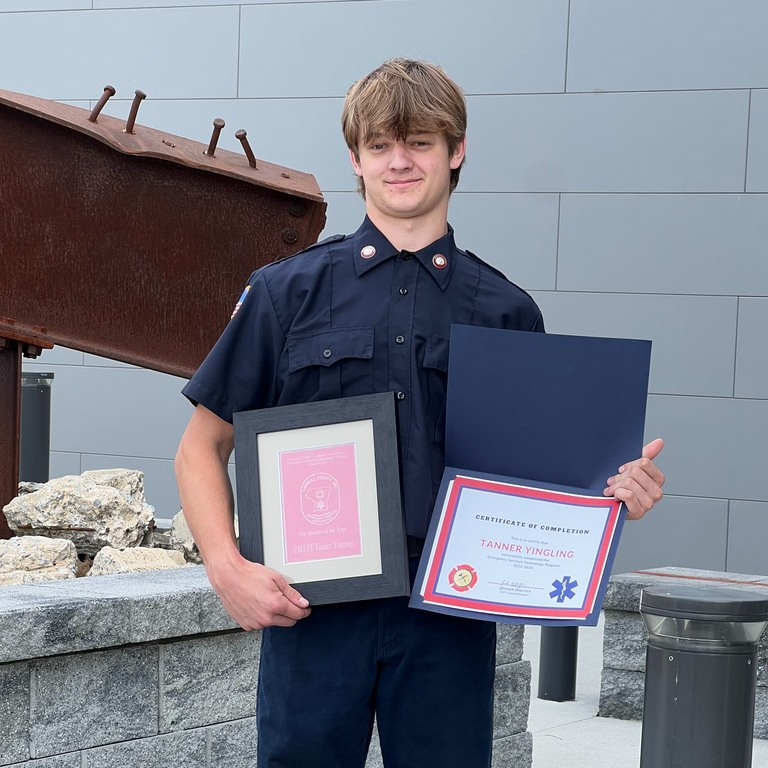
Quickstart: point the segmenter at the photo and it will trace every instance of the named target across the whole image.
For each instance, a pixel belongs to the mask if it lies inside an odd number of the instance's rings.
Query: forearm
[[[176,458],[175,467],[181,503],[185,518],[209,573],[215,571],[216,567],[238,556],[234,526],[233,497],[226,462],[216,451],[182,442]]]

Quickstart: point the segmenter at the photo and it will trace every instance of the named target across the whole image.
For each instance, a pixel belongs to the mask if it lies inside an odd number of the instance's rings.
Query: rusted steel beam
[[[223,329],[251,270],[313,244],[325,224],[325,203],[313,176],[260,160],[253,169],[248,155],[221,150],[207,151],[209,146],[132,123],[129,133],[125,121],[69,106],[0,90],[0,145],[4,146],[3,182],[0,186],[0,257],[5,271],[0,286],[0,313],[14,319],[19,329],[45,326],[53,343],[180,376],[191,375]]]
[[[18,486],[21,358],[57,344],[186,378],[195,370],[224,327],[251,270],[302,249],[315,241],[325,225],[325,202],[313,176],[257,159],[241,131],[244,154],[215,149],[224,121],[214,120],[214,134],[208,146],[137,124],[137,113],[145,94],[137,90],[126,122],[100,113],[116,90],[108,85],[92,111],[0,89],[0,144],[3,148],[2,182],[0,186],[0,316],[0,422],[0,507],[16,495]],[[9,532],[1,520],[0,534]]]

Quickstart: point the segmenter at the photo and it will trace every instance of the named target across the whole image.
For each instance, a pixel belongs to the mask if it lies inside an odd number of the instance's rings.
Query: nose
[[[389,164],[391,168],[398,170],[406,169],[412,166],[412,162],[409,150],[403,141],[397,141],[393,145]]]

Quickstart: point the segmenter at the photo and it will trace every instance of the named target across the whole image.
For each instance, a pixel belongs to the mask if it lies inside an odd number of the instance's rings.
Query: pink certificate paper
[[[346,443],[279,452],[280,482],[284,547],[284,562],[288,564],[311,561],[336,559],[361,555],[362,547],[356,460],[356,443]]]

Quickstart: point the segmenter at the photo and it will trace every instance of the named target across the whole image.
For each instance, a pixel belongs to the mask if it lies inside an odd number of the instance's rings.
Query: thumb
[[[656,438],[643,447],[642,453],[642,457],[653,460],[659,455],[664,447],[664,440],[661,438]]]
[[[278,588],[288,600],[298,607],[303,608],[309,607],[309,601],[300,594],[295,588],[291,586],[283,576],[281,574],[275,578],[275,583]]]

